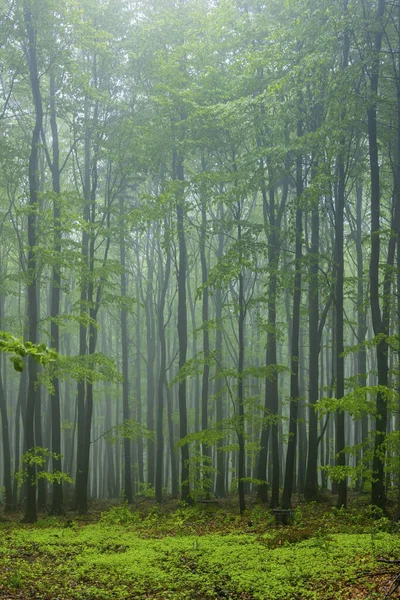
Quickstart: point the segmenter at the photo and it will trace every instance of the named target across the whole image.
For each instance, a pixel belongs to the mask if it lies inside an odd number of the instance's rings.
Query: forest
[[[393,529],[400,517],[400,0],[0,0],[0,528],[16,539],[0,544],[0,597],[25,597],[18,590],[30,585],[20,573],[8,573],[14,545],[35,554],[44,525],[78,533],[93,509],[96,523],[85,526],[81,544],[130,554],[127,528],[156,539],[172,530],[184,550],[164,547],[165,560],[174,564],[134,590],[122,578],[117,589],[105,591],[101,578],[85,586],[51,591],[44,570],[37,598],[376,598],[346,594],[338,589],[336,578],[329,593],[320,587],[331,575],[291,573],[284,591],[227,575],[222,583],[187,583],[201,573],[215,574],[224,559],[248,551],[252,561],[267,548],[317,548],[350,564],[370,542],[328,538],[333,521],[339,524],[335,536],[366,535],[373,531],[373,550],[364,551],[395,566],[399,554],[398,530]],[[161,585],[179,564],[190,572],[189,580]],[[155,544],[136,559],[137,574],[159,553]],[[211,537],[224,533],[232,535],[231,554],[220,535],[220,559]],[[247,540],[248,528],[258,532],[246,542],[234,538],[236,528]],[[106,537],[89,542],[90,526]],[[210,548],[197,540],[204,528]],[[306,594],[303,581],[314,580]]]

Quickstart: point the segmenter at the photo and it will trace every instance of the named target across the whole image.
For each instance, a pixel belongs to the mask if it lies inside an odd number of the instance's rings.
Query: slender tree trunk
[[[223,364],[223,348],[222,344],[223,338],[223,330],[222,313],[223,309],[222,294],[221,286],[217,286],[215,292],[215,313],[216,325],[215,348],[216,363],[215,374],[216,419],[217,427],[222,428],[223,412],[223,380],[222,376]],[[224,497],[226,492],[225,481],[225,468],[224,455],[222,448],[224,441],[222,437],[217,441],[217,471],[215,492],[217,497]],[[220,216],[220,222],[218,236],[218,241],[217,260],[222,259],[224,248],[224,236],[223,228],[224,216],[222,202],[219,208]]]
[[[163,277],[157,311],[158,323],[158,332],[160,347],[160,363],[157,393],[156,432],[156,461],[155,484],[155,496],[157,502],[162,502],[163,472],[164,464],[164,390],[166,367],[166,344],[164,316],[165,302],[169,284],[171,265],[171,257],[169,249],[167,252],[165,270]],[[162,260],[161,249],[159,249],[159,265],[160,263],[159,274],[162,269]],[[164,224],[165,232],[165,236],[168,236],[168,229],[166,221]]]
[[[367,331],[364,289],[364,276],[363,272],[364,266],[364,261],[362,243],[362,208],[363,190],[362,183],[358,182],[356,185],[356,233],[357,273],[357,341],[359,348],[357,355],[357,363],[358,387],[365,387],[367,383],[367,351],[363,344],[365,340]],[[364,462],[368,453],[368,449],[366,446],[368,438],[368,414],[363,414],[361,418],[361,430],[362,458]],[[363,481],[361,481],[361,490],[363,485]],[[367,469],[369,465],[364,465]]]
[[[304,348],[304,338],[303,329],[300,325],[299,350],[299,394],[300,394],[298,406],[298,439],[297,462],[297,492],[303,495],[305,490],[305,482],[307,459],[307,433],[306,412],[304,400],[305,392],[305,371]]]
[[[343,338],[344,332],[344,324],[343,320],[344,302],[343,290],[344,282],[344,261],[343,244],[344,222],[345,180],[345,170],[342,156],[338,160],[338,183],[337,200],[335,210],[335,255],[336,277],[335,293],[336,323],[336,398],[341,399],[344,395],[344,342]],[[336,465],[340,467],[344,467],[346,463],[346,457],[344,452],[345,444],[345,415],[343,411],[337,411],[336,416]],[[338,498],[337,503],[338,507],[346,507],[347,503],[347,480],[344,476],[338,483]]]
[[[268,164],[269,186],[268,198],[264,178],[262,180],[261,188],[263,200],[264,229],[268,242],[268,259],[269,269],[268,292],[268,327],[266,353],[266,367],[273,367],[277,365],[277,334],[276,327],[278,270],[280,254],[280,231],[282,216],[282,210],[286,203],[288,192],[288,186],[287,179],[285,179],[282,193],[281,207],[279,212],[276,207],[272,168]],[[266,481],[266,475],[269,439],[271,436],[272,471],[271,508],[276,508],[279,502],[280,461],[279,448],[279,432],[278,415],[279,411],[278,388],[278,373],[273,373],[265,379],[265,395],[264,414],[266,419],[270,419],[273,421],[262,424],[259,453],[257,478],[266,482],[259,485],[257,492],[257,498],[263,502],[268,502],[268,489]]]
[[[374,54],[370,78],[370,88],[373,101],[367,112],[368,120],[368,134],[370,167],[371,221],[371,247],[369,273],[370,277],[370,298],[371,312],[374,335],[387,334],[386,324],[382,318],[380,300],[379,286],[380,258],[380,173],[378,149],[377,122],[377,109],[376,100],[378,92],[378,88],[380,65],[380,56],[383,34],[381,22],[385,9],[386,0],[379,0],[377,5],[376,20],[377,29],[375,33],[372,50]],[[385,440],[387,424],[387,407],[384,393],[378,391],[376,402],[376,424],[373,463],[373,477],[371,495],[371,503],[381,508],[385,506],[386,497],[384,479],[384,458],[382,454],[382,446]],[[383,339],[376,347],[376,355],[378,374],[378,385],[386,387],[388,382],[388,369],[387,344]]]
[[[308,396],[309,404],[308,414],[309,426],[309,436],[305,491],[305,496],[307,500],[312,501],[316,500],[318,492],[318,479],[317,470],[318,448],[317,442],[318,432],[318,421],[315,406],[318,400],[319,392],[319,342],[318,335],[319,313],[319,285],[318,281],[319,259],[319,207],[317,202],[312,208],[311,221],[311,245],[309,255],[309,374]]]
[[[187,287],[187,297],[191,320],[192,346],[192,355],[197,357],[197,341],[196,308],[196,299],[193,299],[192,286],[196,289],[196,283],[192,282],[192,278],[188,276]],[[194,406],[195,419],[194,428],[195,432],[200,431],[200,413],[201,409],[200,402],[201,395],[200,382],[200,377],[197,373],[193,378],[194,381],[189,389],[189,397],[193,399],[191,404]],[[194,267],[194,274],[196,270]]]
[[[239,289],[238,294],[239,313],[238,322],[238,401],[237,416],[238,420],[236,425],[239,449],[238,456],[238,484],[239,506],[240,514],[244,514],[245,508],[244,477],[245,477],[245,425],[244,396],[244,360],[245,356],[244,335],[245,317],[246,311],[244,293],[244,280],[243,267],[241,266],[238,282]],[[239,202],[237,218],[238,221],[237,232],[239,248],[239,259],[241,265],[241,251],[242,235],[240,217],[241,219],[241,207]]]
[[[141,385],[141,363],[142,359],[141,354],[141,308],[140,303],[137,303],[136,310],[136,329],[135,333],[136,345],[136,362],[135,367],[136,375],[135,380],[136,402],[136,417],[139,424],[142,424],[142,408]],[[144,484],[144,478],[143,439],[140,435],[137,440],[138,470],[139,483]],[[139,247],[139,242],[137,239],[136,252],[136,263],[137,267],[136,280],[136,297],[140,298],[140,279],[141,275]]]
[[[25,421],[25,409],[27,393],[27,370],[26,367],[21,375],[19,385],[15,418],[14,449],[15,447],[14,464],[13,495],[13,501],[15,505],[19,505],[18,496],[17,478],[16,475],[20,468],[21,442],[21,419],[23,424]]]
[[[7,408],[6,394],[2,379],[1,372],[0,370],[0,413],[2,425],[2,437],[3,459],[3,470],[5,494],[5,512],[12,510],[13,506],[13,495],[11,479],[11,456],[10,443],[9,422]]]
[[[182,158],[178,152],[174,149],[173,156],[173,171],[180,186],[177,195],[176,209],[177,217],[178,248],[179,253],[177,279],[178,287],[178,329],[179,351],[179,370],[185,365],[187,357],[187,312],[186,289],[187,265],[187,256],[186,239],[184,227],[184,167]],[[181,498],[183,502],[191,503],[189,478],[189,449],[188,444],[181,445]],[[188,432],[187,415],[186,378],[182,378],[179,382],[179,386],[178,390],[179,400],[180,436],[181,439],[185,438]]]
[[[24,1],[24,16],[28,42],[27,53],[32,95],[34,104],[35,122],[32,134],[29,161],[29,202],[30,210],[27,217],[28,237],[28,266],[29,280],[27,293],[28,301],[27,311],[28,315],[28,338],[33,343],[38,343],[38,310],[37,279],[36,236],[38,201],[38,178],[39,156],[39,143],[43,120],[43,113],[37,60],[36,33],[35,17],[32,13],[30,2]],[[35,411],[39,398],[39,388],[37,384],[38,365],[33,358],[28,358],[28,371],[29,379],[25,421],[25,452],[34,452],[35,442],[34,428],[35,416]],[[27,464],[28,481],[27,486],[27,500],[24,521],[30,523],[35,522],[37,518],[36,497],[36,470],[34,462],[30,460]]]
[[[300,318],[301,292],[302,250],[302,210],[300,206],[303,189],[302,156],[298,155],[296,162],[296,183],[297,197],[296,220],[295,265],[294,281],[293,304],[291,359],[290,398],[289,431],[286,460],[284,487],[282,497],[282,507],[288,510],[291,506],[294,480],[296,446],[297,444],[297,426],[299,391],[299,340]],[[303,126],[300,120],[297,125],[297,135],[301,138],[303,131]]]
[[[50,75],[50,121],[52,137],[52,160],[51,167],[53,191],[55,195],[53,202],[53,220],[54,232],[53,236],[54,262],[52,269],[51,300],[51,338],[54,349],[59,353],[60,345],[60,334],[58,320],[60,309],[61,283],[61,237],[60,184],[59,145],[55,100],[56,88],[54,74]],[[56,376],[53,380],[53,393],[51,397],[51,429],[52,433],[51,446],[53,454],[52,459],[53,473],[62,472],[61,451],[61,417],[60,394],[60,382]],[[63,492],[61,480],[54,479],[52,490],[52,513],[57,514],[63,513]]]
[[[77,426],[78,430],[77,441],[77,459],[75,485],[74,508],[83,512],[87,510],[87,489],[85,488],[84,477],[85,463],[84,465],[85,447],[85,410],[86,386],[85,380],[80,380],[77,385]],[[79,329],[79,356],[86,356],[88,348],[87,343],[87,328],[85,323],[87,315],[88,295],[89,259],[89,243],[88,226],[82,229],[82,243],[81,248],[83,273],[80,294],[80,301],[81,321]],[[84,195],[83,218],[85,223],[88,224],[90,220],[91,176],[90,164],[91,132],[88,125],[90,113],[88,100],[86,97],[85,102],[85,121],[86,125],[84,143]]]
[[[205,243],[207,234],[207,225],[206,206],[204,197],[202,197],[201,210],[201,224],[200,253],[203,291],[202,289],[202,311],[203,333],[203,353],[204,365],[202,377],[201,413],[202,417],[201,427],[203,431],[208,430],[208,408],[209,386],[209,378],[210,372],[209,359],[210,347],[208,321],[209,321],[209,289],[207,284],[208,274]],[[203,468],[209,466],[210,456],[210,449],[208,445],[204,443],[202,445],[202,451],[204,459]],[[203,157],[202,164],[203,172],[206,169]],[[204,491],[209,492],[209,486],[203,486]],[[205,480],[209,479],[206,474]]]
[[[148,431],[155,431],[154,420],[155,388],[154,377],[155,351],[155,334],[154,311],[153,307],[154,299],[153,278],[154,280],[154,241],[151,235],[146,245],[147,270],[147,276],[145,304],[146,324],[147,354],[146,372],[147,378],[147,418],[146,423]],[[147,440],[147,481],[150,486],[154,486],[155,480],[155,444],[153,439],[149,437]]]
[[[129,421],[130,417],[129,396],[129,357],[128,334],[128,314],[126,308],[122,307],[120,316],[121,322],[121,342],[122,364],[122,375],[123,379],[122,384],[123,422]],[[126,257],[124,205],[124,200],[121,195],[119,201],[120,223],[120,253],[121,275],[121,296],[125,302],[127,299],[127,284]],[[126,500],[130,505],[133,501],[132,471],[131,448],[131,440],[128,438],[124,438],[124,492]]]
[[[341,399],[344,395],[344,385],[345,375],[343,354],[344,350],[344,217],[345,195],[345,181],[346,175],[343,155],[345,148],[346,140],[342,139],[340,145],[340,152],[338,158],[338,178],[337,195],[335,209],[335,262],[336,272],[335,295],[336,319],[336,398]],[[346,464],[346,457],[344,451],[346,443],[345,436],[345,413],[339,410],[336,414],[336,465],[343,468]],[[338,483],[338,494],[337,507],[347,507],[347,477],[342,477]],[[347,69],[349,57],[349,35],[345,30],[343,45],[343,70]],[[348,0],[344,0],[344,9],[347,14]]]

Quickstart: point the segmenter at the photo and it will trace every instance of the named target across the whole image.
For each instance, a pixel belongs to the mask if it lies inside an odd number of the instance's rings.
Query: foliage
[[[0,331],[0,351],[6,354],[11,354],[10,359],[16,372],[22,372],[24,368],[24,358],[28,356],[32,357],[35,361],[44,366],[48,366],[55,363],[59,357],[57,353],[54,350],[47,348],[45,344],[35,344],[29,341],[25,341],[21,338],[17,338],[7,331]]]
[[[58,455],[45,448],[36,446],[23,454],[22,459],[22,467],[16,474],[17,481],[20,486],[25,482],[28,481],[28,466],[37,466],[35,478],[35,484],[38,479],[44,479],[50,483],[63,481],[66,483],[74,483],[70,476],[66,473],[58,471],[47,471],[42,467],[45,467],[49,458],[59,459],[63,455]]]
[[[118,441],[120,442],[124,439],[129,439],[134,440],[140,437],[150,439],[154,439],[154,432],[148,429],[143,425],[140,424],[137,420],[132,418],[133,419],[127,419],[120,423],[114,426],[109,430],[103,433],[100,437],[104,437],[111,445]]]
[[[126,503],[120,506],[113,507],[109,510],[101,513],[100,519],[100,523],[107,526],[112,526],[117,525],[124,526],[131,525],[138,521],[140,517],[139,513],[135,512],[129,508],[129,507]]]
[[[48,373],[48,377],[57,377],[66,380],[86,381],[92,383],[99,381],[107,381],[116,382],[121,381],[121,376],[116,369],[115,362],[99,351],[93,354],[82,356],[62,356],[55,366],[53,371]]]

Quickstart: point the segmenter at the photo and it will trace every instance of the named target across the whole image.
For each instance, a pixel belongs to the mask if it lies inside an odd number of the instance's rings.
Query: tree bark
[[[176,212],[177,218],[178,249],[179,251],[177,279],[178,287],[178,330],[179,352],[179,369],[182,369],[186,362],[187,356],[187,312],[186,289],[187,263],[187,256],[186,239],[184,227],[184,169],[183,160],[179,152],[175,150],[173,152],[173,172],[180,186],[177,192]],[[191,503],[190,493],[189,472],[189,449],[188,444],[181,445],[181,500],[187,503]],[[187,415],[186,378],[182,377],[179,382],[178,394],[179,398],[180,439],[185,438],[188,432]]]
[[[293,305],[291,359],[290,400],[289,429],[289,435],[287,449],[285,473],[284,486],[282,497],[282,507],[287,510],[291,507],[295,470],[295,459],[297,440],[297,426],[299,391],[299,341],[300,319],[301,289],[302,263],[302,210],[300,205],[303,192],[302,156],[298,155],[296,162],[296,191],[297,195],[296,222],[295,263]],[[303,126],[301,121],[298,121],[297,128],[297,134],[300,138],[303,133]]]
[[[39,155],[39,143],[43,122],[43,111],[37,60],[36,29],[35,17],[32,13],[30,4],[27,0],[24,4],[24,18],[28,41],[27,54],[30,77],[31,90],[34,104],[35,122],[32,134],[29,161],[29,202],[30,210],[27,217],[28,225],[28,268],[29,280],[27,292],[28,302],[27,312],[28,316],[28,338],[33,343],[38,343],[38,311],[37,280],[36,235],[38,204],[38,177]],[[34,426],[35,418],[35,411],[39,398],[39,388],[37,384],[38,364],[30,357],[28,361],[28,374],[29,378],[25,422],[25,452],[34,452],[35,444]],[[24,521],[30,523],[37,521],[36,492],[36,470],[35,465],[31,460],[27,465],[27,497]]]
[[[156,432],[156,460],[155,483],[155,496],[157,502],[162,502],[163,472],[164,468],[164,400],[165,396],[164,393],[166,366],[166,343],[164,315],[166,295],[168,290],[171,266],[171,256],[168,248],[166,259],[165,270],[162,280],[162,285],[157,309],[158,325],[158,332],[160,348],[160,362],[157,393]],[[159,265],[160,263],[159,273],[161,272],[162,260],[161,250],[159,247]],[[164,223],[164,234],[168,237],[168,228],[166,220]]]
[[[52,185],[55,196],[53,202],[53,220],[54,232],[53,236],[54,262],[52,269],[51,298],[51,338],[54,349],[59,353],[60,345],[60,328],[57,320],[60,312],[61,284],[61,223],[60,194],[61,190],[60,181],[59,148],[59,142],[55,99],[56,91],[55,77],[51,73],[50,78],[50,122],[52,137],[52,161],[50,166],[52,175]],[[53,381],[53,393],[51,399],[51,409],[52,439],[51,446],[53,454],[52,459],[53,474],[62,471],[61,450],[61,421],[60,388],[59,378],[55,377]],[[63,513],[63,490],[61,480],[54,479],[52,490],[52,513],[57,514]]]
[[[129,357],[128,334],[128,314],[125,306],[123,306],[120,313],[121,325],[121,342],[122,364],[122,378],[123,376],[122,386],[123,421],[129,421],[130,417],[129,396]],[[127,283],[126,260],[125,225],[125,213],[124,200],[121,194],[119,201],[120,225],[120,253],[121,275],[121,295],[124,303],[127,299]],[[129,504],[133,503],[132,469],[131,442],[130,438],[124,438],[124,492],[126,500]]]

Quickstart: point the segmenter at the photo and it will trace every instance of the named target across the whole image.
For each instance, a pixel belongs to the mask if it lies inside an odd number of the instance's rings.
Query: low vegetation
[[[96,508],[90,514],[80,517],[72,513],[60,518],[48,517],[41,519],[34,525],[23,525],[5,516],[0,525],[0,598],[35,598],[45,600],[78,600],[167,599],[186,600],[225,599],[262,600],[383,598],[389,589],[395,566],[379,563],[377,559],[396,560],[400,553],[399,525],[381,512],[354,500],[350,510],[338,510],[324,504],[299,505],[293,512],[292,523],[285,527],[276,525],[272,512],[256,504],[241,517],[229,501],[186,507],[179,504],[155,506],[145,501],[134,506],[120,505]]]

